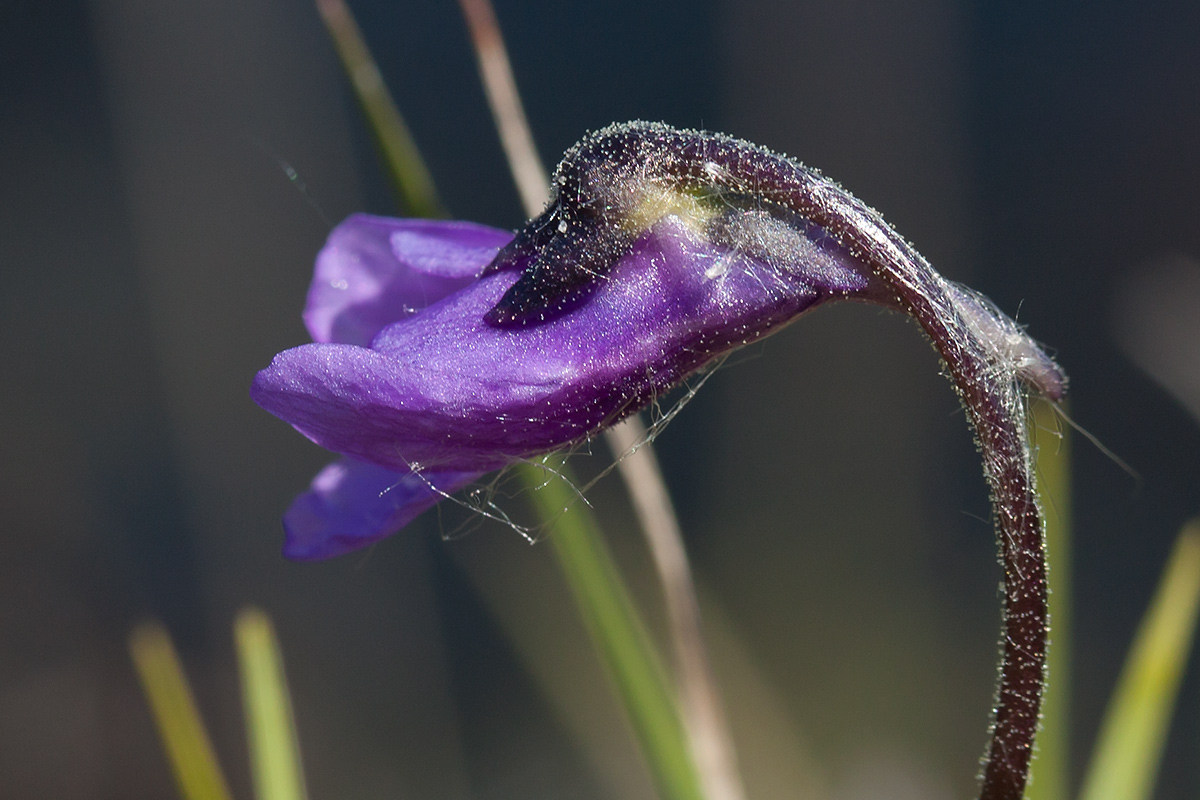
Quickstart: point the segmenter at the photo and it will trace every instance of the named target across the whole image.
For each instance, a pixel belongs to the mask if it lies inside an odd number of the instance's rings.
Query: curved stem
[[[1025,426],[1024,404],[1014,386],[996,386],[996,381],[980,377],[976,363],[950,365],[984,453],[985,472],[992,491],[1005,578],[1003,663],[991,737],[980,800],[1020,800],[1024,792],[1035,734],[1037,730],[1044,676],[1048,627],[1047,582],[1042,523],[1035,497]]]
[[[769,150],[721,134],[676,129],[657,123],[633,122],[601,129],[569,149],[555,175],[556,200],[532,226],[535,234],[546,231],[556,218],[564,236],[571,220],[601,232],[595,252],[621,253],[622,243],[603,241],[603,231],[642,229],[662,216],[704,200],[722,207],[712,219],[694,219],[715,242],[729,249],[742,249],[768,267],[802,275],[811,270],[811,282],[792,285],[808,301],[800,311],[825,300],[854,299],[902,311],[915,318],[940,353],[973,426],[990,490],[1005,578],[1003,662],[981,792],[981,800],[1021,800],[1027,780],[1044,682],[1048,621],[1045,546],[1029,450],[1025,403],[1027,391],[1058,401],[1064,396],[1066,379],[1059,368],[1024,331],[981,296],[944,279],[872,209],[817,172]],[[544,297],[573,291],[578,282],[602,280],[617,257],[607,257],[538,277],[537,293]],[[826,257],[857,273],[856,280],[829,283],[821,270]],[[741,345],[769,333],[769,323],[744,329]]]
[[[993,720],[979,800],[1022,800],[1037,730],[1044,679],[1048,631],[1047,576],[1043,530],[1029,448],[1025,401],[1028,390],[1058,401],[1064,396],[1066,379],[1059,369],[1016,324],[992,308],[985,299],[944,279],[871,208],[819,174],[781,156],[722,137],[688,132],[659,138],[683,157],[681,168],[687,180],[724,171],[735,186],[752,185],[761,198],[788,208],[831,234],[845,251],[867,269],[873,285],[855,298],[905,311],[919,323],[944,361],[974,429],[990,489],[1004,577],[1003,654]]]
[[[971,421],[982,455],[985,475],[990,487],[1004,576],[1004,617],[1003,656],[990,740],[979,800],[1022,800],[1037,728],[1044,681],[1048,627],[1047,578],[1042,520],[1037,502],[1026,427],[1024,382],[1056,399],[1061,396],[1064,379],[1049,359],[1036,360],[1028,350],[1029,342],[1013,323],[990,312],[980,300],[946,281],[872,212],[847,195],[825,204],[816,221],[845,238],[895,295],[891,298],[918,321],[944,360]]]

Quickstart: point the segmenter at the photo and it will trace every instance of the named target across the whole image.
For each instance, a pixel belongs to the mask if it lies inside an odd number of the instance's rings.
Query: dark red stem
[[[819,222],[831,230],[841,230],[892,291],[902,307],[919,322],[943,358],[970,419],[981,450],[985,475],[990,487],[1004,576],[1003,661],[979,800],[1023,800],[1039,718],[1044,681],[1048,627],[1047,576],[1042,522],[1036,498],[1025,419],[1025,387],[1019,379],[1021,365],[1005,362],[992,343],[978,340],[984,332],[974,325],[975,309],[960,305],[965,301],[906,244],[885,227],[891,241],[882,245],[875,237],[864,237],[860,227],[862,210],[834,203]],[[1039,389],[1062,393],[1061,373]],[[848,220],[845,211],[854,211]]]
[[[877,303],[909,313],[922,327],[943,358],[974,428],[990,488],[1005,579],[1003,659],[980,800],[1022,800],[1027,780],[1043,690],[1048,624],[1046,570],[1042,523],[1036,500],[1026,427],[1025,398],[1029,391],[1060,400],[1066,387],[1062,372],[1020,328],[979,296],[944,279],[872,209],[812,169],[757,146],[719,134],[677,130],[653,123],[631,123],[612,127],[586,138],[568,152],[556,175],[556,198],[529,235],[528,247],[541,246],[554,235],[556,214],[599,217],[623,206],[623,188],[649,181],[670,185],[701,198],[721,198],[732,208],[744,208],[792,222],[794,215],[827,231],[843,254],[860,266],[869,284],[865,290],[846,291],[844,297]],[[604,264],[587,264],[576,282],[589,285],[604,274]],[[558,280],[561,296],[579,288],[569,280]],[[593,250],[603,255],[614,251],[614,246]],[[604,230],[625,230],[611,221]]]
[[[1047,579],[1042,522],[1037,503],[1026,428],[1025,397],[1030,390],[1058,401],[1065,390],[1065,376],[1015,324],[989,307],[985,300],[945,280],[872,209],[820,175],[776,154],[730,149],[726,140],[691,141],[690,163],[717,161],[738,179],[756,186],[762,196],[825,228],[879,283],[861,298],[902,310],[915,317],[943,358],[970,419],[981,450],[985,475],[990,487],[1004,578],[1003,660],[979,800],[1022,800],[1027,782],[1043,692],[1048,628]]]

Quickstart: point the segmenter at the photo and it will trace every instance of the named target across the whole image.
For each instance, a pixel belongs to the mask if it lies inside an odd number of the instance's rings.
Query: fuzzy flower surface
[[[346,457],[323,470],[285,514],[286,555],[299,559],[320,559],[353,550],[396,531],[433,504],[487,472],[577,442],[634,412],[723,352],[757,338],[824,299],[860,290],[867,282],[835,254],[813,249],[821,268],[783,276],[754,259],[703,240],[677,216],[667,215],[644,232],[596,291],[581,305],[548,321],[519,326],[501,326],[484,319],[520,276],[510,269],[478,277],[513,236],[506,232],[463,223],[396,220],[358,215],[336,227],[319,259],[304,318],[315,343],[284,351],[253,381],[252,398],[315,442]]]
[[[253,399],[315,442],[344,456],[321,472],[285,514],[286,556],[313,560],[344,553],[395,532],[422,511],[491,470],[579,442],[635,412],[720,356],[770,333],[828,299],[854,299],[889,307],[913,317],[939,353],[976,437],[991,495],[1004,578],[1003,656],[980,800],[1020,800],[1027,783],[1044,682],[1048,621],[1044,530],[1038,505],[1025,410],[1031,392],[1058,401],[1065,395],[1066,375],[1029,336],[981,295],[946,280],[871,208],[813,169],[766,149],[723,135],[634,122],[594,132],[568,151],[557,169],[548,208],[514,235],[473,225],[352,217],[336,229],[319,257],[305,317],[315,342],[283,352],[253,380]]]
[[[619,126],[586,139],[569,152],[555,174],[554,196],[545,212],[516,234],[467,223],[352,216],[335,229],[319,255],[303,318],[315,342],[282,352],[253,380],[253,400],[314,442],[344,457],[321,472],[284,515],[287,557],[318,560],[350,551],[397,531],[425,509],[489,471],[579,442],[637,411],[725,352],[763,337],[825,300],[850,298],[897,305],[850,241],[750,189],[745,155],[736,139],[698,140],[692,152],[675,142],[664,148],[665,126]]]

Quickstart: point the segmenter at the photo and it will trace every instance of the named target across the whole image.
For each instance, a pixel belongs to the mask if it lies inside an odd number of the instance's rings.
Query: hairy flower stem
[[[894,293],[896,302],[917,320],[943,358],[970,419],[981,450],[985,475],[990,487],[1005,578],[1003,657],[990,743],[986,758],[979,800],[1021,800],[1027,780],[1043,690],[1048,627],[1047,580],[1042,521],[1036,499],[1021,379],[1056,400],[1062,395],[1062,376],[1040,372],[1022,373],[1032,366],[1018,359],[1005,363],[1003,346],[1016,340],[994,341],[1013,334],[991,329],[992,320],[981,317],[975,301],[934,273],[925,261],[871,211],[849,197],[815,206],[805,201],[800,212],[842,238],[852,251],[856,251]],[[874,223],[864,232],[863,222]]]
[[[978,374],[979,363],[952,363],[946,349],[939,347],[951,370],[983,450],[985,473],[991,488],[1005,573],[1005,592],[1003,660],[991,743],[988,751],[980,800],[1019,800],[1023,796],[1037,726],[1043,687],[1048,627],[1046,568],[1042,524],[1035,498],[1022,403],[1015,386]]]
[[[944,279],[872,209],[818,173],[790,159],[727,136],[634,122],[598,132],[568,153],[556,176],[560,190],[545,219],[530,223],[534,231],[546,229],[552,216],[562,221],[559,231],[585,219],[589,208],[602,208],[621,219],[623,198],[633,190],[653,189],[657,197],[716,197],[725,208],[752,207],[752,212],[733,217],[755,235],[725,234],[740,246],[764,248],[761,258],[780,258],[763,214],[792,226],[797,218],[824,231],[865,274],[866,288],[846,291],[843,296],[907,312],[919,323],[942,357],[975,431],[991,493],[1005,579],[1003,661],[980,797],[984,800],[1021,800],[1026,785],[1044,683],[1048,619],[1046,570],[1042,521],[1036,498],[1025,417],[1025,396],[1029,390],[1056,402],[1064,396],[1066,379],[1060,370],[1017,325],[992,308],[984,298]],[[532,299],[553,298],[561,285],[570,290],[572,277],[568,271],[559,284],[533,273],[530,292],[512,291],[516,320]],[[603,261],[586,266],[603,276]]]
[[[974,340],[989,333],[974,327],[971,309],[961,309],[956,293],[904,244],[873,251],[867,260],[896,291],[899,301],[923,328],[943,358],[968,413],[982,453],[985,476],[990,486],[1005,579],[1003,658],[990,745],[986,756],[980,800],[1021,800],[1026,784],[1043,691],[1048,627],[1047,580],[1042,521],[1036,499],[1026,425],[1024,395],[1013,370],[988,358],[995,348]],[[826,225],[835,232],[843,220],[834,211]]]
[[[919,255],[872,211],[848,196],[823,198],[820,192],[799,199],[796,210],[836,235],[871,268],[894,294],[893,299],[921,325],[944,361],[971,422],[982,454],[984,473],[990,488],[1004,574],[1004,616],[1003,655],[992,729],[979,800],[1022,800],[1027,780],[1043,690],[1048,628],[1047,577],[1042,524],[1029,451],[1024,392],[1020,379],[1056,400],[1062,395],[1062,376],[1038,371],[1022,374],[1033,366],[1003,351],[1013,333],[992,329],[993,319],[981,315],[978,302],[937,275]]]

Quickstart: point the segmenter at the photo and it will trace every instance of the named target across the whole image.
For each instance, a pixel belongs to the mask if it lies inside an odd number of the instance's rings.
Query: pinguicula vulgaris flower
[[[315,342],[283,352],[252,383],[253,400],[318,444],[344,456],[321,472],[285,515],[287,556],[314,560],[350,551],[397,531],[425,509],[491,470],[577,443],[631,414],[731,350],[768,335],[824,301],[846,299],[880,304],[912,315],[941,354],[974,426],[992,493],[1006,574],[1006,645],[982,798],[1021,797],[1037,720],[1045,654],[1046,594],[1042,539],[1023,415],[1028,390],[1058,400],[1066,387],[1062,372],[1024,332],[977,294],[945,280],[876,213],[822,175],[778,154],[723,135],[632,122],[593,133],[569,150],[556,170],[548,208],[515,234],[465,223],[352,217],[334,230],[319,257],[304,319]]]

